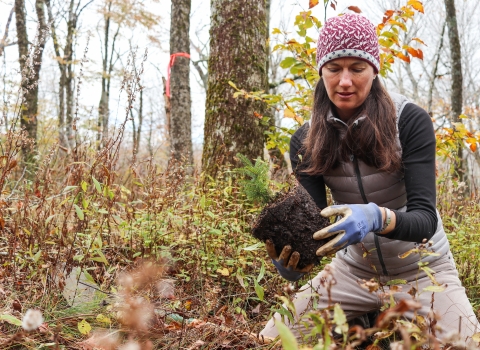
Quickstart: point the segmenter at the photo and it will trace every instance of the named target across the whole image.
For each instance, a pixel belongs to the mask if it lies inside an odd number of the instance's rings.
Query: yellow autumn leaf
[[[284,111],[284,117],[289,118],[295,118],[296,116],[295,114],[291,109],[287,108]]]
[[[78,323],[77,327],[81,334],[86,335],[90,333],[91,329],[91,325],[84,319]]]
[[[476,333],[472,335],[472,340],[477,343],[480,343],[480,333]]]
[[[439,292],[443,292],[446,288],[445,286],[439,286],[431,285],[433,286],[429,286],[423,289],[423,291],[427,291],[439,293]]]
[[[408,3],[408,5],[412,6],[414,9],[422,13],[424,13],[424,10],[422,2],[418,0],[409,0]]]
[[[101,323],[110,324],[111,322],[111,320],[109,318],[102,314],[98,314],[96,318],[97,321]]]
[[[294,87],[295,87],[295,84],[293,80],[289,78],[285,78],[284,81],[288,83]]]
[[[224,269],[217,269],[217,271],[216,272],[224,276],[229,276],[229,270],[226,268],[222,268]]]

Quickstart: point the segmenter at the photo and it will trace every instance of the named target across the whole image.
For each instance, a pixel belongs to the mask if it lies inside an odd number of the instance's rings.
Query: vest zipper
[[[366,197],[360,172],[357,158],[353,155],[350,156],[352,157],[350,157],[354,164],[354,167],[358,185],[360,192],[362,198],[365,204],[368,204],[368,201]],[[388,275],[388,272],[385,265],[382,254],[378,236],[374,233],[374,239],[375,245],[379,259],[382,269],[384,275]]]

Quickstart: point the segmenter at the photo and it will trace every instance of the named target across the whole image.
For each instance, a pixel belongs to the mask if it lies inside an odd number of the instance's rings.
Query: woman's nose
[[[341,75],[339,85],[342,87],[348,87],[352,85],[352,82],[350,73],[347,71],[345,71],[341,73]]]

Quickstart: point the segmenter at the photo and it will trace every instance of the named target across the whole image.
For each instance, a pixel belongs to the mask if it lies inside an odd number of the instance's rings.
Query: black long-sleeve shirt
[[[398,125],[400,142],[402,147],[402,163],[407,195],[407,212],[401,212],[394,210],[396,217],[396,225],[393,231],[380,236],[403,241],[420,242],[425,238],[430,239],[436,231],[438,220],[436,212],[436,189],[435,166],[436,141],[432,122],[430,117],[425,110],[414,104],[409,103],[404,108],[400,116]],[[327,207],[326,190],[323,175],[311,176],[298,171],[296,174],[299,181],[313,198],[319,208]],[[309,125],[305,124],[295,132],[291,139],[290,146],[290,156],[293,170],[295,171],[299,162],[298,154],[303,154],[302,145],[307,133]]]

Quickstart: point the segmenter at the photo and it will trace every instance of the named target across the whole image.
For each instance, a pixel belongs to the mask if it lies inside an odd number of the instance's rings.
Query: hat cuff
[[[365,61],[374,67],[375,73],[379,73],[380,65],[378,59],[375,59],[375,57],[369,53],[365,51],[357,49],[341,49],[339,50],[333,51],[323,56],[317,65],[319,72],[321,76],[321,68],[328,62],[340,58],[350,57],[351,58],[358,58]]]

